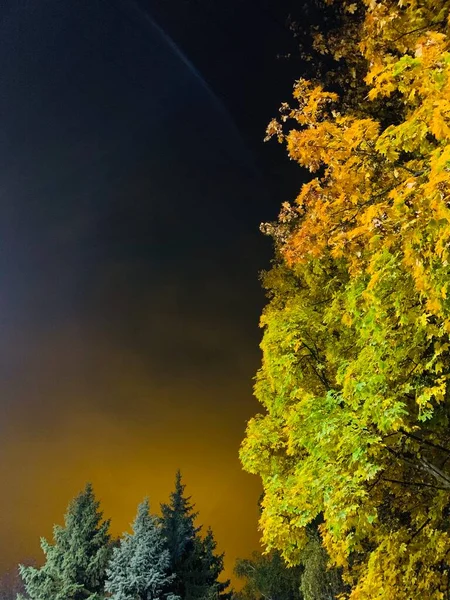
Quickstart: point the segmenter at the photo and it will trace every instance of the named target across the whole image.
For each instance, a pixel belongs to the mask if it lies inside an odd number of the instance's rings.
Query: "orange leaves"
[[[289,156],[312,172],[324,171],[321,177],[303,187],[297,200],[301,226],[292,232],[282,250],[288,262],[303,261],[329,251],[334,258],[346,257],[351,273],[356,274],[370,268],[370,254],[382,244],[403,254],[405,266],[413,276],[418,292],[429,296],[426,300],[428,310],[436,314],[442,309],[442,283],[433,274],[435,253],[444,261],[448,261],[448,246],[450,239],[450,211],[448,205],[448,188],[450,181],[450,154],[445,144],[450,136],[450,59],[444,34],[431,32],[424,35],[422,31],[415,43],[415,56],[405,55],[395,61],[391,54],[375,60],[365,80],[371,86],[369,98],[400,91],[407,105],[402,120],[383,129],[373,118],[359,118],[330,111],[330,103],[337,103],[336,95],[325,92],[321,86],[301,80],[295,86],[294,97],[299,101],[299,108],[283,109],[284,119],[293,118],[301,129],[291,129],[285,137]],[[281,125],[272,128],[280,138]]]
[[[328,106],[338,100],[338,95],[334,93],[324,91],[321,85],[314,85],[310,82],[304,79],[300,79],[295,83],[293,95],[299,104],[298,108],[294,109],[287,113],[288,117],[295,119],[300,125],[307,126],[314,125],[318,120],[322,118]]]
[[[286,137],[289,155],[301,165],[314,172],[325,166],[325,174],[320,180],[316,179],[303,187],[297,201],[300,210],[305,212],[301,227],[292,237],[290,243],[286,245],[286,257],[291,261],[296,257],[300,260],[309,255],[317,255],[326,247],[331,248],[333,255],[337,257],[347,250],[349,243],[356,255],[359,251],[352,242],[359,244],[358,238],[380,225],[383,217],[383,211],[371,209],[372,179],[373,175],[367,168],[366,164],[371,162],[375,153],[374,148],[380,126],[371,119],[359,119],[337,115],[325,119],[325,115],[310,112],[320,119],[314,123],[310,120],[307,126],[301,130],[291,130]],[[315,98],[313,103],[315,107],[322,104],[317,98],[317,86],[313,91]],[[323,105],[328,100],[326,95]]]
[[[283,105],[280,120],[272,122],[267,133],[286,143],[290,158],[315,174],[315,178],[302,187],[294,204],[285,203],[278,223],[272,225],[279,263],[268,276],[271,301],[264,314],[263,362],[254,390],[268,414],[251,422],[241,456],[246,469],[262,474],[266,497],[261,524],[265,541],[295,559],[307,523],[322,514],[324,543],[335,562],[345,567],[353,587],[350,597],[404,600],[418,596],[437,600],[450,572],[450,552],[448,492],[450,488],[449,435],[450,357],[450,53],[448,23],[450,0],[359,0],[356,12],[366,10],[359,32],[360,56],[352,63],[348,53],[349,71],[359,74],[358,89],[344,90],[343,101],[316,82],[298,81],[294,89],[295,108]],[[358,40],[346,38],[350,29],[343,29],[341,44],[354,48]],[[348,0],[343,10],[354,11]],[[317,44],[329,41],[316,35]]]

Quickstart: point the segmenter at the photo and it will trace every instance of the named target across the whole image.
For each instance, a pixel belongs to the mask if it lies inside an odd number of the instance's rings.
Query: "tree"
[[[111,600],[158,600],[164,598],[168,600],[175,600],[179,599],[168,591],[169,587],[175,576],[168,573],[170,566],[170,556],[159,524],[156,518],[149,513],[149,505],[148,500],[144,500],[139,506],[135,520],[132,526],[133,534],[125,533],[122,538],[118,547],[114,548],[112,558],[108,566],[105,590],[110,593]]]
[[[324,547],[318,526],[319,520],[308,526],[307,531],[307,535],[308,541],[302,551],[301,556],[300,563],[303,567],[301,577],[300,591],[302,592],[304,600],[334,600],[341,597],[348,589],[344,583],[342,577],[342,570],[337,568],[330,568],[329,561],[330,557]]]
[[[172,567],[176,573],[182,563],[186,555],[193,550],[194,541],[201,528],[195,526],[195,520],[197,516],[190,501],[190,497],[184,495],[185,486],[182,481],[181,471],[176,472],[175,489],[170,495],[170,504],[161,504],[162,520],[162,528],[170,554]]]
[[[334,4],[341,17],[340,32],[315,32],[316,48],[337,59],[346,77],[326,90],[324,81],[299,79],[294,88],[295,107],[283,106],[280,120],[271,123],[267,132],[286,144],[290,158],[316,175],[302,187],[295,204],[284,203],[278,222],[264,227],[275,239],[276,258],[272,270],[263,277],[271,299],[263,314],[263,359],[254,390],[266,412],[250,421],[240,457],[246,470],[261,475],[265,491],[261,524],[266,545],[279,549],[291,563],[298,563],[308,539],[306,527],[322,514],[324,520],[319,531],[334,564],[343,567],[352,589],[349,597],[407,600],[413,597],[437,599],[449,594],[450,566],[450,410],[448,381],[450,376],[450,301],[447,293],[450,279],[450,89],[449,2],[445,0],[366,0]]]
[[[223,568],[223,555],[215,554],[216,544],[212,531],[209,531],[203,539],[200,534],[201,528],[195,525],[196,514],[189,498],[184,495],[185,486],[182,482],[181,474],[179,470],[176,475],[175,489],[170,496],[170,503],[161,505],[162,518],[161,519],[163,534],[166,540],[171,559],[171,572],[177,575],[171,586],[172,592],[185,600],[203,599],[212,595],[217,598],[227,600],[230,595],[224,591],[230,582],[219,582],[218,578]]]
[[[318,526],[318,520],[307,527],[308,542],[302,550],[298,565],[289,567],[277,549],[265,554],[254,552],[251,559],[238,559],[235,566],[235,574],[245,580],[245,584],[238,597],[244,600],[334,600],[340,597],[347,589],[342,579],[341,569],[329,568],[329,556],[323,545]]]
[[[208,528],[206,535],[203,539],[201,545],[201,562],[205,573],[204,580],[205,587],[207,587],[217,600],[229,600],[233,593],[227,590],[230,584],[230,580],[219,581],[219,578],[223,571],[224,567],[224,553],[216,554],[217,544],[212,529]]]
[[[217,554],[216,549],[217,545],[212,530],[209,529],[204,537],[197,536],[194,541],[193,551],[187,556],[182,576],[184,583],[185,593],[184,600],[194,600],[199,599],[206,600],[209,598],[216,600],[230,600],[232,593],[226,591],[230,583],[229,579],[223,582],[218,580],[223,570],[224,554]]]
[[[278,551],[274,550],[267,554],[262,554],[254,551],[250,559],[237,559],[234,571],[237,576],[245,581],[243,589],[238,593],[237,597],[243,600],[304,600],[300,588],[303,569],[298,566],[289,568]]]
[[[102,514],[99,509],[99,503],[95,498],[92,487],[89,483],[83,492],[72,500],[65,515],[65,527],[55,526],[53,531],[54,541],[53,545],[42,538],[41,545],[47,561],[41,568],[20,565],[19,569],[25,586],[27,597],[32,600],[100,600],[104,598],[103,591],[106,569],[110,555],[109,521],[102,521]]]

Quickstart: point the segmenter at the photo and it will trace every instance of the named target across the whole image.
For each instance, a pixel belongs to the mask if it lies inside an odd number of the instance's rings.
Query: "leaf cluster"
[[[285,144],[289,157],[312,174],[293,204],[284,203],[278,222],[264,226],[275,242],[276,259],[272,270],[263,277],[271,299],[261,318],[263,362],[256,379],[255,392],[265,411],[250,421],[240,454],[245,469],[261,476],[265,492],[261,522],[263,539],[269,548],[279,549],[292,564],[297,564],[307,542],[306,527],[322,513],[321,533],[333,563],[345,569],[351,599],[374,598],[405,600],[414,597],[437,599],[448,593],[450,541],[449,533],[450,447],[449,413],[450,341],[450,73],[449,2],[445,0],[368,1],[329,3],[336,11],[338,28],[317,35],[318,49],[341,61],[343,72],[352,74],[354,85],[331,85],[326,78],[300,79],[294,86],[294,105],[283,104],[279,119],[271,122],[267,134]]]

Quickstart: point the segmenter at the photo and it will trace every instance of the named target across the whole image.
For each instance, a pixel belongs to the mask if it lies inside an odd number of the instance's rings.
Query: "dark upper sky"
[[[39,535],[49,535],[53,522],[60,522],[68,500],[91,479],[117,532],[126,528],[142,495],[149,494],[155,510],[169,493],[176,468],[180,467],[205,524],[212,524],[221,547],[228,552],[228,569],[236,556],[248,553],[256,544],[258,482],[240,470],[237,454],[247,420],[258,408],[251,395],[252,379],[259,362],[257,321],[264,300],[257,273],[269,263],[271,245],[258,231],[259,222],[276,217],[280,203],[294,195],[300,176],[278,147],[263,144],[264,128],[300,73],[299,65],[277,59],[277,54],[291,51],[294,43],[283,24],[290,10],[288,1],[148,0],[3,0],[0,9],[0,327],[0,474],[3,492],[0,498],[0,568],[37,553]]]

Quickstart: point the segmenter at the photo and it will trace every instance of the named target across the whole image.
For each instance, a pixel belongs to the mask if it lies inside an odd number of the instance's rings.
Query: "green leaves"
[[[327,91],[323,82],[298,81],[295,88],[296,108],[283,107],[282,114],[294,120],[295,127],[283,134],[284,119],[273,129],[293,160],[317,175],[301,189],[295,205],[284,205],[278,224],[271,225],[278,262],[265,278],[270,300],[261,318],[263,359],[254,390],[266,413],[251,420],[240,454],[244,468],[261,476],[265,492],[261,522],[264,542],[295,563],[307,541],[306,526],[323,513],[322,537],[333,562],[346,568],[352,599],[373,598],[408,600],[421,589],[427,598],[439,600],[450,570],[449,512],[450,457],[450,302],[447,296],[450,277],[450,122],[449,1],[367,2],[357,4],[363,21],[333,33],[328,41],[360,78],[355,91],[344,90],[345,102]],[[363,90],[367,99],[378,102],[357,103]],[[387,115],[383,105],[388,97],[392,113]],[[326,32],[316,38],[324,44]],[[431,538],[440,550],[434,554]]]

